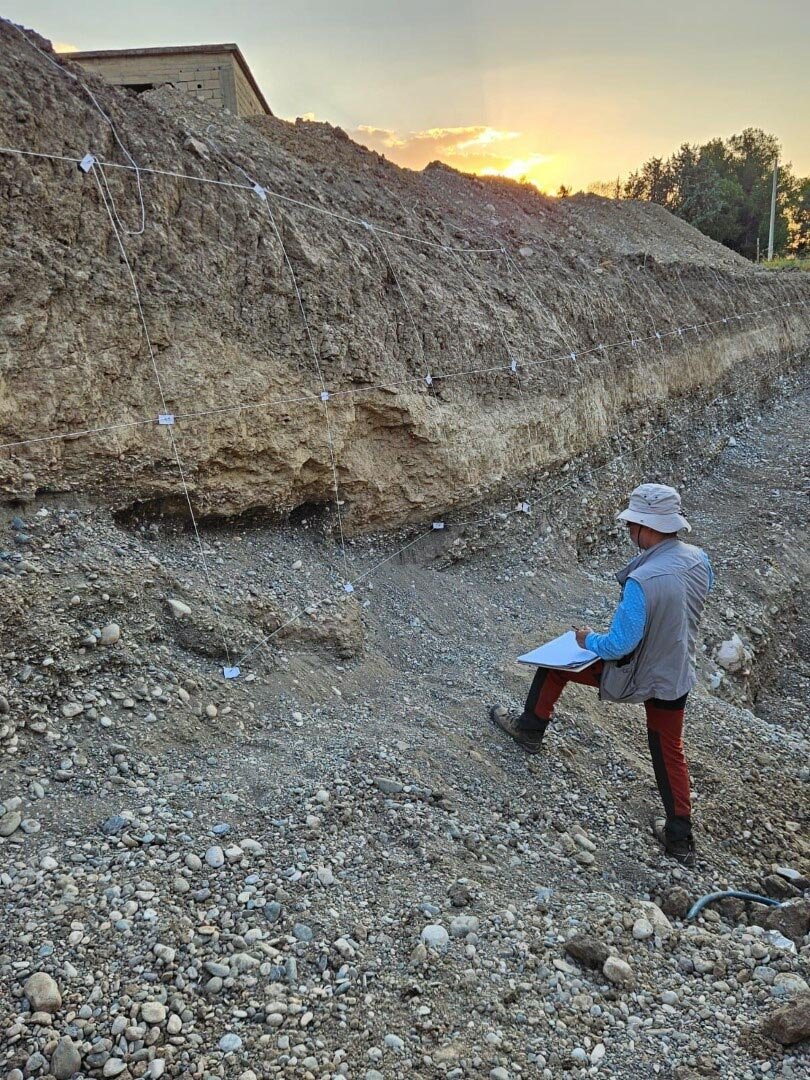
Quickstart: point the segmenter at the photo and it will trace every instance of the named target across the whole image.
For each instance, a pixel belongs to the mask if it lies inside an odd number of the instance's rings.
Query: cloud
[[[490,146],[495,143],[517,139],[521,136],[521,132],[507,131],[502,131],[488,127],[484,127],[476,131],[474,135],[458,143],[455,148],[455,152],[464,153]]]
[[[520,132],[502,131],[483,125],[475,125],[459,127],[440,127],[401,134],[395,130],[367,125],[360,125],[353,134],[362,139],[373,149],[398,152],[399,158],[405,156],[411,159],[425,158],[425,163],[438,153],[453,157],[462,157],[477,153],[483,148],[501,142],[519,138]]]
[[[53,48],[54,52],[62,54],[67,53],[71,53],[80,51],[77,45],[64,42],[53,42]]]
[[[402,133],[397,130],[362,124],[351,133],[356,140],[385,155],[398,164],[415,169],[421,169],[430,161],[439,159],[463,171],[492,176],[499,175],[517,179],[526,178],[539,185],[538,171],[552,159],[550,155],[537,151],[528,144],[522,132],[494,128],[487,125],[471,125],[459,127],[440,127]]]

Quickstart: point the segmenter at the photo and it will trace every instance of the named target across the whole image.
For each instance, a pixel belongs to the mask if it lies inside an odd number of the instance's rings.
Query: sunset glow
[[[433,128],[401,134],[395,130],[362,125],[350,133],[357,141],[383,154],[395,163],[414,169],[420,169],[433,160],[440,160],[462,171],[484,176],[500,176],[531,183],[543,190],[551,190],[562,181],[557,177],[559,167],[553,155],[528,148],[532,142],[520,131],[499,129],[485,125],[472,125],[460,127]]]
[[[540,154],[533,154],[528,157],[515,159],[504,167],[486,166],[478,171],[481,175],[490,176],[503,176],[510,179],[529,182],[544,191],[548,183],[548,177],[541,167],[547,165],[553,160],[551,156]]]
[[[707,6],[704,0],[683,0],[676,5],[627,0],[618,5],[572,0],[565,5],[505,0],[494,6],[489,0],[414,0],[407,5],[358,0],[342,5],[326,0],[290,5],[160,3],[148,0],[133,18],[132,5],[101,0],[6,0],[4,14],[50,38],[59,52],[237,41],[276,116],[316,118],[341,127],[354,139],[403,166],[418,170],[436,159],[463,172],[524,180],[553,195],[563,185],[577,191],[598,182],[607,190],[653,156],[669,157],[684,142],[697,143],[756,126],[777,135],[798,176],[810,174],[810,127],[801,104],[810,97],[810,66],[806,62],[810,7],[795,0],[734,0]],[[773,25],[790,28],[774,36]]]

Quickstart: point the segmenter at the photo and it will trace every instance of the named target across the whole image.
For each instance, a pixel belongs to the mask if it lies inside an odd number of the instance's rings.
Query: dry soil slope
[[[144,173],[145,230],[137,236],[140,214],[132,173],[109,168],[104,173],[125,230],[121,235],[139,290],[169,411],[208,414],[178,420],[175,437],[200,512],[225,516],[259,508],[283,515],[301,504],[334,502],[335,464],[348,529],[417,519],[474,501],[512,479],[599,445],[619,422],[630,433],[657,404],[745,375],[766,382],[792,361],[807,340],[807,283],[796,276],[763,274],[656,207],[586,198],[557,202],[514,183],[478,180],[435,165],[418,174],[398,168],[324,124],[237,120],[167,89],[135,97],[83,75],[140,165],[244,183],[242,170],[301,205],[215,185]],[[0,458],[0,490],[9,501],[56,489],[101,492],[109,504],[183,510],[182,490],[168,434],[147,421],[163,409],[132,291],[95,179],[65,162],[3,154],[0,158],[1,424],[3,443],[131,421],[97,435],[6,448]],[[0,143],[32,151],[125,161],[85,92],[4,23],[0,25]],[[358,220],[460,250],[452,251],[364,229]],[[312,334],[306,333],[284,251],[291,262]],[[526,366],[517,378],[505,371],[513,358]],[[709,321],[714,325],[677,336],[672,331]],[[319,390],[331,391],[328,426]],[[761,307],[762,315],[719,321]],[[588,351],[637,338],[637,344]]]

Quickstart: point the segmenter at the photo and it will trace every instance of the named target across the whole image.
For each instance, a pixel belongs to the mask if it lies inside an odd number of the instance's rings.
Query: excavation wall
[[[181,460],[195,505],[202,514],[227,516],[259,510],[283,516],[303,505],[334,504],[338,492],[349,531],[419,519],[490,496],[506,484],[523,485],[613,437],[631,441],[651,416],[720,387],[766,386],[807,352],[810,285],[801,275],[758,270],[655,206],[587,197],[556,201],[515,183],[478,180],[435,164],[419,174],[398,168],[325,124],[237,119],[168,89],[134,97],[63,61],[52,61],[7,23],[0,23],[0,145],[36,153],[127,164],[122,148],[75,75],[85,81],[138,165],[197,178],[142,172],[143,228],[135,174],[109,165],[82,172],[74,161],[0,153],[0,497],[11,503],[56,490],[87,493],[117,508],[180,509],[185,506],[177,458]],[[165,411],[177,415],[171,432],[154,421]],[[254,180],[272,191],[266,200],[250,189]]]

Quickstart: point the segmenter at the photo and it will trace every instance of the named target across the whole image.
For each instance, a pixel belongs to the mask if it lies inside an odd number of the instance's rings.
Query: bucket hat
[[[667,485],[650,483],[637,486],[630,495],[628,508],[618,514],[617,519],[640,524],[664,533],[676,533],[682,530],[691,531],[691,525],[681,513],[681,499],[677,490]]]

